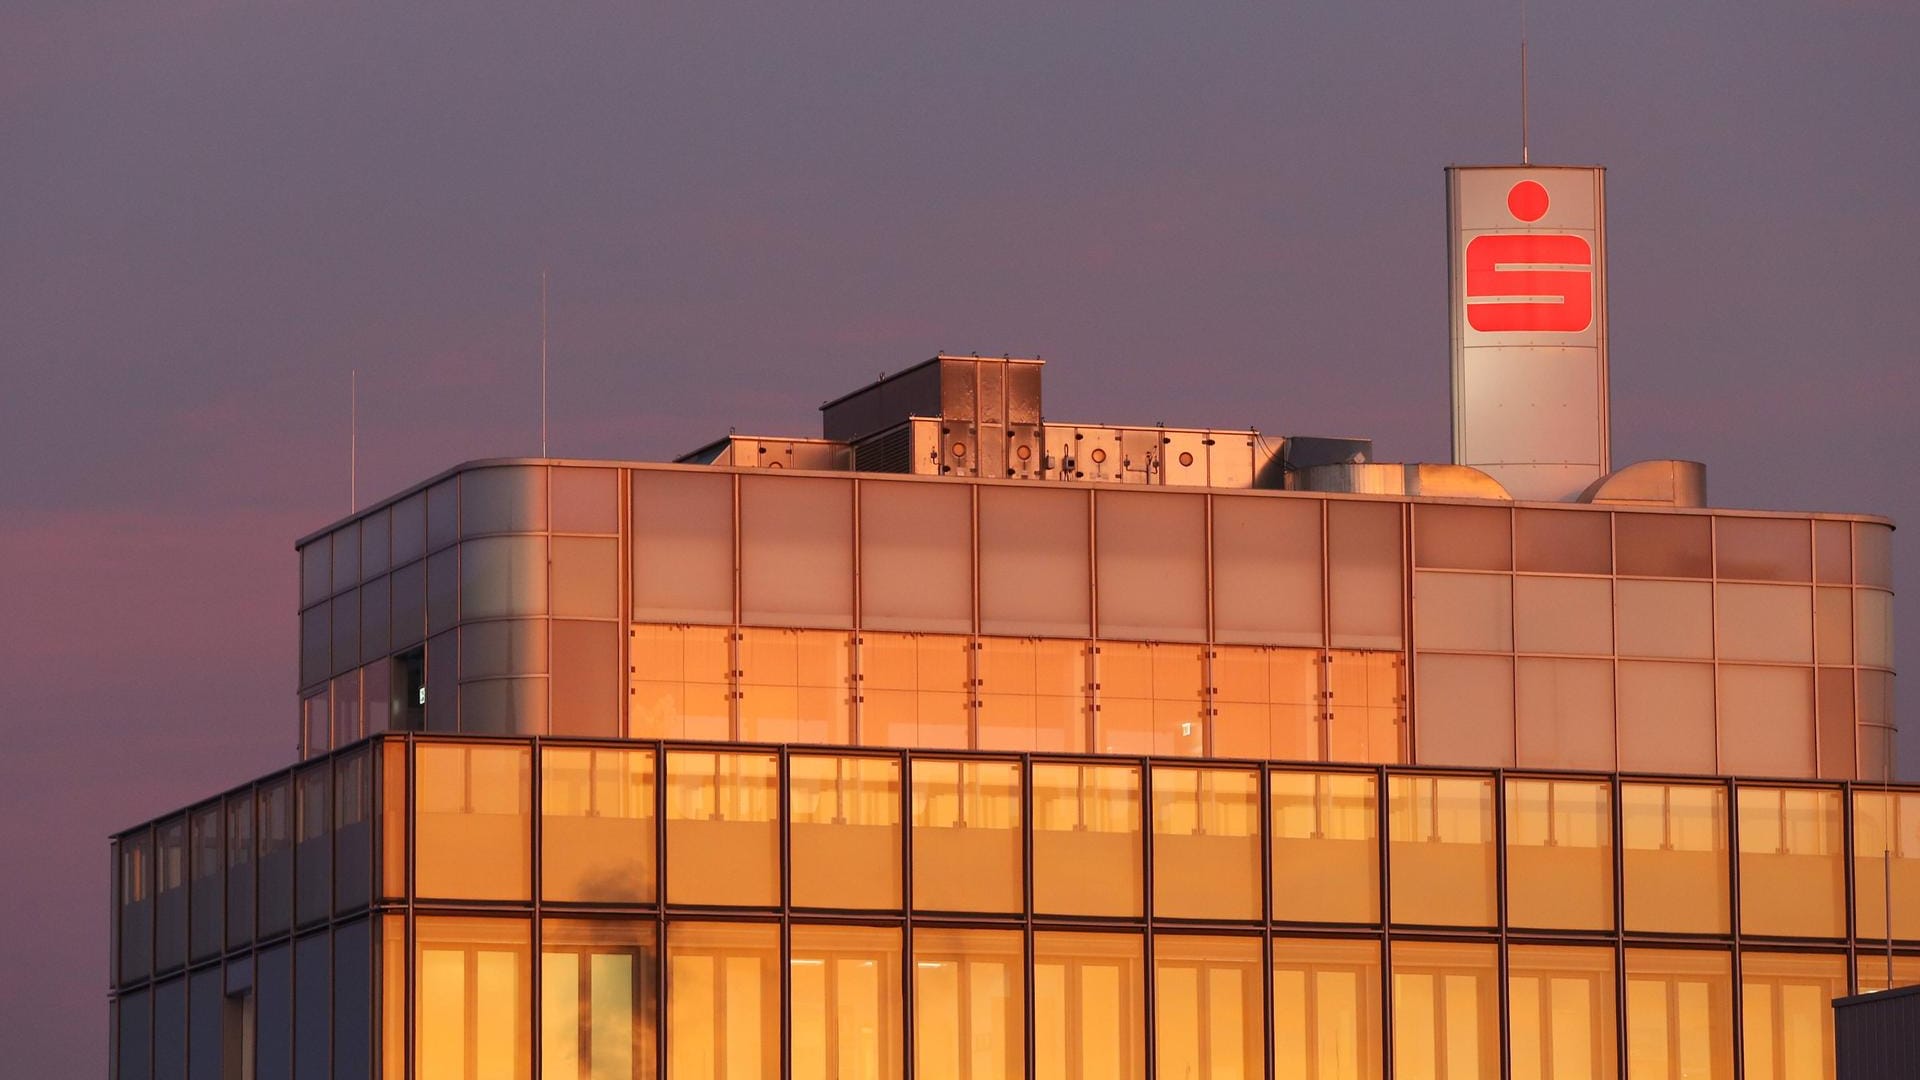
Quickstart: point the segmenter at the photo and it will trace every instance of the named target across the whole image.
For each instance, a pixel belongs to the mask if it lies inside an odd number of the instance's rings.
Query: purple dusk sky
[[[287,763],[295,750],[295,539],[348,511],[348,369],[360,371],[359,492],[373,499],[463,459],[537,451],[538,271],[552,268],[552,450],[563,457],[668,458],[727,430],[813,434],[819,401],[940,350],[1047,356],[1050,416],[1373,436],[1384,459],[1444,460],[1449,452],[1442,165],[1518,158],[1517,0],[1437,4],[570,4],[11,0],[0,17],[0,739],[0,1071],[23,1077],[99,1076],[104,1067],[109,832]],[[1716,505],[1874,512],[1920,526],[1920,365],[1920,7],[1908,0],[1534,2],[1533,160],[1609,165],[1615,459],[1704,459]],[[1915,586],[1920,529],[1896,536],[1899,581]],[[1920,736],[1905,744],[1905,775],[1920,776]],[[1901,666],[1920,671],[1911,624]]]

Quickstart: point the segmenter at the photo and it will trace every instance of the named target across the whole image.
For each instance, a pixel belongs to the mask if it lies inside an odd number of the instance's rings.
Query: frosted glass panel
[[[1520,576],[1514,579],[1514,629],[1516,650],[1522,652],[1609,655],[1613,650],[1613,608],[1612,583],[1602,578],[1545,577]]]
[[[1893,668],[1893,652],[1892,594],[1873,589],[1858,589],[1854,595],[1857,661],[1861,666]]]
[[[1614,514],[1617,573],[1629,576],[1707,578],[1712,576],[1711,519],[1703,516],[1625,512]]]
[[[1101,637],[1172,641],[1203,641],[1206,636],[1206,536],[1204,496],[1099,491],[1096,495],[1098,611]]]
[[[1892,529],[1887,526],[1861,522],[1854,525],[1854,579],[1856,584],[1892,588],[1891,555]]]
[[[1710,659],[1713,654],[1713,587],[1706,583],[1620,580],[1615,587],[1618,646],[1620,655]]]
[[[981,628],[983,633],[1051,637],[1087,637],[1090,629],[1089,505],[1087,492],[989,486],[979,488],[979,553]]]
[[[1508,508],[1424,504],[1416,506],[1414,515],[1415,565],[1424,568],[1479,570],[1506,570],[1511,568],[1511,517]]]
[[[948,484],[862,481],[859,488],[861,531],[861,620],[867,628],[931,632],[966,633],[972,629],[972,499],[968,486]]]
[[[1815,653],[1817,661],[1822,664],[1849,664],[1853,662],[1853,590],[1836,587],[1823,587],[1815,590]]]
[[[543,614],[547,609],[547,539],[542,536],[486,537],[463,543],[460,549],[460,610],[462,619]]]
[[[1619,741],[1619,766],[1622,771],[1681,773],[1710,773],[1715,771],[1714,676],[1712,665],[1620,661],[1617,674]]]
[[[734,603],[733,477],[726,474],[635,470],[632,474],[633,553],[631,574],[634,618],[639,621],[723,624],[732,622]]]
[[[1401,648],[1403,599],[1400,506],[1396,503],[1337,501],[1328,504],[1329,581],[1331,644],[1336,647],[1367,648]]]
[[[851,481],[779,476],[759,477],[743,476],[740,482],[741,618],[743,623],[851,628],[853,599],[852,490]]]
[[[559,617],[614,618],[618,616],[618,541],[612,538],[555,537],[552,541],[552,613]]]
[[[1520,508],[1515,511],[1516,568],[1522,571],[1579,574],[1609,574],[1612,570],[1612,522],[1610,513],[1566,510],[1544,510]]]
[[[1812,668],[1800,668],[1723,665],[1719,667],[1719,733],[1721,770],[1738,776],[1811,777],[1815,775],[1814,687]]]
[[[1511,658],[1420,653],[1416,665],[1415,733],[1418,749],[1415,759],[1424,764],[1475,766],[1510,766],[1514,763],[1513,674]]]
[[[1815,580],[1821,583],[1848,584],[1852,579],[1852,550],[1851,527],[1846,521],[1814,521]]]
[[[613,534],[618,532],[619,522],[618,489],[618,470],[610,469],[555,467],[551,473],[551,526],[555,533],[580,533]]]
[[[547,470],[543,467],[480,468],[463,473],[460,478],[460,532],[463,537],[489,533],[544,531],[546,527]]]
[[[1513,644],[1512,578],[1504,574],[1438,573],[1421,571],[1415,575],[1415,644],[1420,649],[1511,652]]]
[[[1716,519],[1716,572],[1720,579],[1808,582],[1811,576],[1811,536],[1808,521],[1776,518],[1747,518],[1724,516]]]
[[[1813,629],[1812,590],[1804,587],[1767,585],[1721,584],[1718,588],[1716,613],[1720,659],[1811,663],[1813,658]]]
[[[1316,646],[1323,642],[1322,502],[1318,500],[1220,496],[1213,497],[1213,551],[1215,639],[1223,642]]]
[[[1521,657],[1517,662],[1517,765],[1536,768],[1612,770],[1615,762],[1614,674],[1612,661]]]

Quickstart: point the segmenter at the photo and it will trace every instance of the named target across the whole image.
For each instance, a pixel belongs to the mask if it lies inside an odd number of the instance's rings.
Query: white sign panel
[[[1575,167],[1454,167],[1447,169],[1454,461],[1489,472],[1518,500],[1568,501],[1609,470],[1603,169]]]

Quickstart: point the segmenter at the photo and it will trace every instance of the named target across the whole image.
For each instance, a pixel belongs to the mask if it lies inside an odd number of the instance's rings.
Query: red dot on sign
[[[1536,181],[1524,180],[1517,183],[1510,189],[1507,199],[1509,210],[1517,219],[1527,222],[1536,221],[1544,215],[1549,205],[1549,196],[1544,187]]]

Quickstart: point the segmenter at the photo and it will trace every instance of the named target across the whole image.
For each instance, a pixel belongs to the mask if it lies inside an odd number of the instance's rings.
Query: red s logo
[[[1572,234],[1496,234],[1474,237],[1465,250],[1465,293],[1468,324],[1479,332],[1585,332],[1593,323],[1593,254],[1588,240]],[[1531,222],[1544,215],[1547,205],[1546,191],[1533,180],[1516,183],[1507,200],[1514,217]]]

